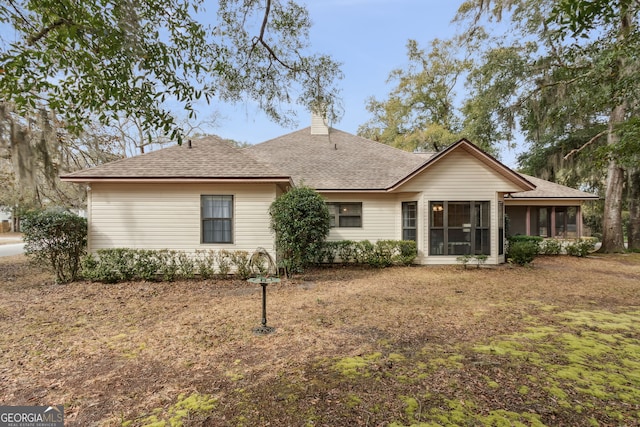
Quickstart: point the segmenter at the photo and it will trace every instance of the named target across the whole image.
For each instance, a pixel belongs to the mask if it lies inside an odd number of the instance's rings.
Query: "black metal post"
[[[276,328],[267,326],[266,303],[266,288],[269,282],[269,279],[263,279],[259,281],[259,282],[262,287],[262,313],[261,326],[253,329],[255,334],[264,335],[272,333],[276,330],[274,329]]]
[[[267,328],[266,307],[266,288],[267,284],[266,282],[262,282],[261,284],[262,288],[262,321],[261,323],[263,328]]]

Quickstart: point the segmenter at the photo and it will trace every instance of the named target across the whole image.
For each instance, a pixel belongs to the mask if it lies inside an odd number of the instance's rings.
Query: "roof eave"
[[[258,182],[275,183],[287,183],[293,185],[293,182],[290,177],[169,177],[107,177],[85,176],[81,177],[65,176],[60,176],[61,181],[76,183],[93,183],[97,182],[118,183],[254,183]]]
[[[506,197],[505,200],[527,200],[540,201],[553,199],[554,200],[597,200],[601,198],[598,196],[543,196],[545,197],[539,196],[534,197],[518,196],[512,196],[510,197]]]
[[[332,188],[314,188],[314,190],[320,193],[385,193],[389,192],[389,189],[378,188],[374,189],[350,188],[344,188],[340,189]]]

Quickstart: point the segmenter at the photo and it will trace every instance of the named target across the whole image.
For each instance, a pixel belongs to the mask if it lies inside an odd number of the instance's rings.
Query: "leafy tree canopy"
[[[551,2],[540,0],[468,0],[460,8],[459,19],[472,20],[466,35],[470,40],[483,32],[483,18],[503,20],[512,37],[482,51],[482,66],[472,73],[472,103],[490,107],[493,116],[508,129],[520,128],[532,150],[521,158],[521,165],[536,169],[536,174],[549,173],[576,183],[578,179],[594,188],[603,188],[605,194],[602,250],[616,252],[624,249],[621,216],[626,176],[628,204],[634,206],[640,203],[634,177],[638,172],[638,117],[640,110],[640,70],[637,53],[640,48],[640,34],[638,30],[640,2],[628,0],[601,1],[559,0]],[[593,181],[600,176],[600,184]]]
[[[208,102],[215,97],[224,101],[254,100],[273,120],[288,125],[292,118],[285,107],[296,101],[312,108],[327,107],[329,117],[335,116],[338,91],[334,84],[341,76],[338,64],[326,56],[307,54],[310,22],[307,10],[292,1],[270,0],[223,0],[216,2],[201,0],[110,0],[85,1],[65,0],[13,0],[0,5],[0,24],[16,37],[0,41],[0,100],[14,104],[17,111],[24,115],[42,106],[62,117],[66,127],[76,133],[91,120],[96,118],[103,123],[112,123],[122,116],[139,118],[143,129],[160,129],[180,142],[183,135],[167,103],[178,103],[192,119],[196,112],[195,103],[202,98]]]

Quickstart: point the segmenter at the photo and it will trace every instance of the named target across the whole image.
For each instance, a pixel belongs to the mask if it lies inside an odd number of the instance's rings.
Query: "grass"
[[[263,425],[322,426],[429,426],[466,425],[473,426],[640,425],[640,254],[585,257],[539,257],[530,268],[503,266],[468,270],[459,266],[394,268],[379,270],[347,268],[320,269],[268,288],[268,324],[276,328],[275,334],[260,336],[251,332],[261,321],[261,288],[242,281],[191,281],[171,283],[136,282],[112,285],[84,282],[56,286],[50,274],[28,265],[22,256],[0,258],[0,401],[9,405],[64,405],[67,426],[259,426]]]

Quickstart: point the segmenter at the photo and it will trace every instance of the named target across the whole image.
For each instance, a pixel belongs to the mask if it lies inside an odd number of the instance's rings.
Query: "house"
[[[200,249],[254,250],[260,246],[275,256],[274,237],[270,231],[268,209],[274,200],[293,186],[304,185],[314,188],[326,199],[331,215],[330,240],[416,240],[418,249],[417,264],[454,264],[458,256],[466,254],[487,254],[490,265],[505,262],[505,211],[509,216],[512,233],[578,238],[582,234],[581,204],[597,196],[515,172],[465,139],[438,153],[410,153],[329,127],[315,116],[312,126],[241,150],[215,137],[209,137],[62,176],[63,181],[87,184],[88,193],[89,250],[120,247],[193,251]]]

